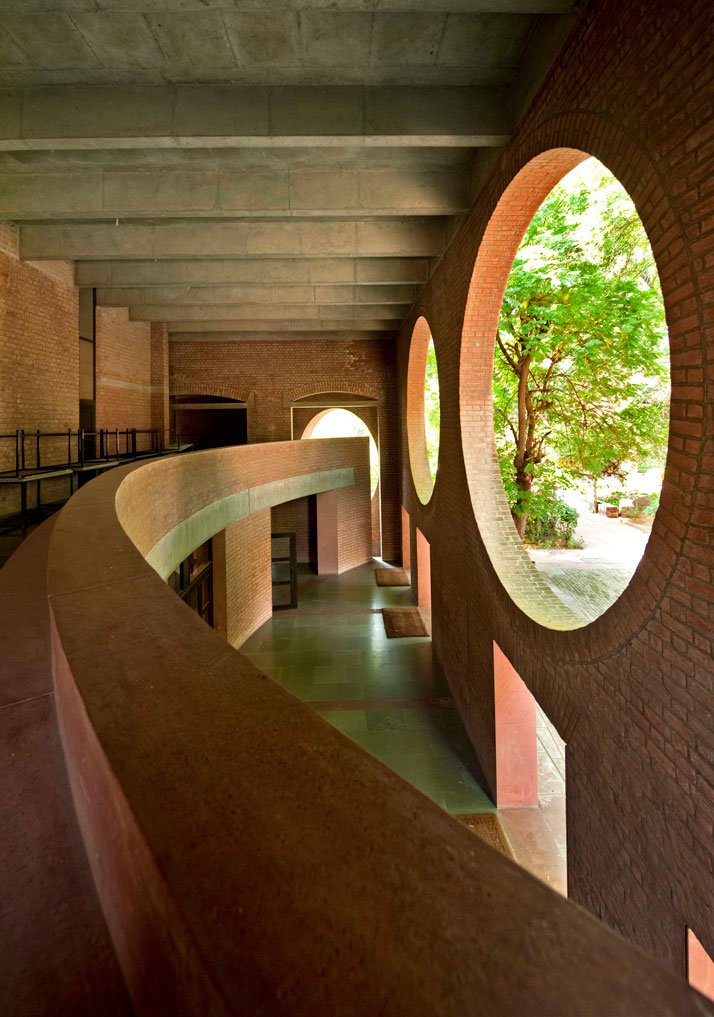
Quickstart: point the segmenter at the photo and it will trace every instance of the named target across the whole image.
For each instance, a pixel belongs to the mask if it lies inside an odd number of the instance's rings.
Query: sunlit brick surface
[[[703,41],[710,29],[710,4],[700,0],[685,5],[607,0],[590,8],[493,171],[403,327],[399,342],[402,421],[407,421],[409,347],[415,322],[425,314],[435,336],[441,387],[441,468],[433,499],[424,508],[412,481],[406,435],[402,432],[404,506],[431,544],[434,644],[493,790],[495,771],[492,644],[495,639],[567,742],[569,891],[572,897],[684,974],[685,923],[697,929],[707,952],[714,952],[711,902],[714,886],[711,846],[712,798],[712,638],[714,613],[714,454],[711,425],[714,305],[714,123],[711,110],[713,68]],[[670,332],[672,393],[669,454],[661,502],[644,559],[619,601],[594,623],[572,631],[556,631],[534,621],[507,592],[492,558],[493,536],[509,521],[496,510],[489,395],[494,323],[510,261],[528,220],[549,190],[578,157],[578,151],[594,155],[612,171],[631,195],[649,236],[660,275]],[[521,172],[529,176],[530,194],[520,193]],[[496,215],[500,234],[487,232]],[[508,193],[509,209],[499,204]]]

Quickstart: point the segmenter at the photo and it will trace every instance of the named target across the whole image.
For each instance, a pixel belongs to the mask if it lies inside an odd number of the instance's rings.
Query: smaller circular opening
[[[320,439],[346,437],[368,437],[370,454],[370,496],[374,497],[379,483],[380,465],[379,453],[376,444],[366,423],[354,413],[346,409],[338,408],[331,408],[320,413],[309,423],[304,432],[303,438],[310,439]]]
[[[436,352],[431,330],[425,318],[420,316],[415,325],[410,343],[407,383],[407,433],[410,464],[415,489],[421,504],[428,504],[433,492],[438,465],[440,438],[440,394]]]

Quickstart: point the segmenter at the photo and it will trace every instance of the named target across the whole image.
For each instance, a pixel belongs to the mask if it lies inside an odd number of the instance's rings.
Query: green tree
[[[553,190],[530,223],[509,275],[498,327],[494,368],[494,413],[497,447],[517,529],[523,537],[537,483],[562,484],[577,478],[596,479],[621,472],[623,462],[643,456],[660,457],[666,440],[667,333],[659,281],[647,237],[631,200],[619,183],[600,165],[594,160]]]
[[[437,469],[440,437],[440,399],[438,373],[434,343],[432,338],[429,343],[427,354],[425,381],[424,409],[425,413],[425,431],[427,451],[427,456],[432,477],[435,477]]]

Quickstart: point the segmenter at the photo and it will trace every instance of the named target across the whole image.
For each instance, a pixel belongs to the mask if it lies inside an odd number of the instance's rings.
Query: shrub
[[[576,546],[573,539],[578,520],[578,512],[573,508],[561,500],[556,498],[534,499],[531,504],[526,526],[525,538],[526,542],[542,547],[569,547]]]

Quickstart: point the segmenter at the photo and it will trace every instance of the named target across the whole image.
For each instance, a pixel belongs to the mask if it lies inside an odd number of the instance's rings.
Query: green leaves
[[[429,342],[426,365],[424,405],[425,415],[425,431],[427,451],[427,457],[432,477],[435,477],[437,471],[440,435],[440,398],[438,374],[435,349],[433,339]]]
[[[494,421],[503,474],[511,501],[516,517],[528,512],[528,497],[543,485],[549,470],[559,470],[561,486],[585,477],[594,478],[624,470],[623,464],[641,459],[664,460],[668,398],[668,351],[665,315],[655,264],[644,229],[628,195],[607,169],[591,159],[551,192],[529,225],[511,271],[503,301],[494,364]]]

